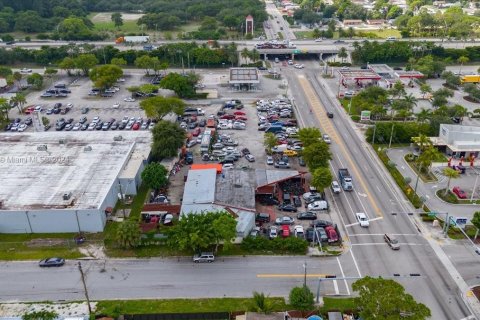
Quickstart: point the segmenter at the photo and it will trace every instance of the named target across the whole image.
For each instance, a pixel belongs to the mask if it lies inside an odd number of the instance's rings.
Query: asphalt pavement
[[[398,281],[418,300],[426,304],[432,310],[432,319],[463,319],[471,314],[463,301],[468,289],[464,281],[455,276],[455,282],[450,274],[457,275],[445,255],[428,235],[422,234],[416,218],[408,213],[415,212],[365,141],[360,131],[352,124],[329,88],[319,76],[319,69],[312,64],[302,71],[285,72],[289,82],[290,92],[294,98],[300,122],[309,127],[318,127],[332,137],[331,150],[333,154],[331,165],[334,175],[340,167],[348,167],[353,177],[355,191],[342,193],[334,200],[347,231],[348,242],[350,247],[344,257],[350,256],[358,275],[382,276],[399,274],[407,277],[398,277]],[[401,244],[401,251],[395,252],[388,248],[381,238],[385,232],[393,234],[398,238]],[[365,212],[370,219],[370,228],[361,228],[353,215],[357,212]],[[334,113],[334,119],[328,119],[325,114],[326,109]]]

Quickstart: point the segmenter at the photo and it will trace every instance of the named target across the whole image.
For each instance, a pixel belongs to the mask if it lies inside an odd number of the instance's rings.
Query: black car
[[[261,66],[262,67],[257,67],[258,70],[264,70],[262,71],[267,70],[269,70],[265,67]]]
[[[59,108],[54,108],[53,111],[54,114],[59,114],[61,111],[61,109]]]
[[[317,228],[321,227],[323,228],[327,226],[333,226],[333,223],[325,220],[317,220],[311,224],[312,227],[316,227]]]
[[[206,125],[206,119],[201,119],[198,123],[199,127],[205,127]]]
[[[70,119],[66,120],[67,125],[68,124],[72,124],[74,120],[73,118],[68,118]]]
[[[308,242],[312,242],[314,239],[314,233],[315,233],[313,228],[309,228],[305,230],[305,237]]]
[[[9,131],[12,127],[13,125],[10,123],[6,125],[4,129],[4,131]]]
[[[124,130],[127,124],[128,123],[123,123],[123,121],[120,125],[119,123],[118,130]]]
[[[316,220],[317,218],[317,216],[315,212],[308,211],[306,212],[301,212],[297,215],[297,219],[302,220]]]
[[[25,119],[24,123],[27,125],[31,125],[32,123],[33,122],[31,117],[29,117]]]
[[[96,130],[101,130],[103,125],[103,123],[99,121],[96,126],[95,129]]]
[[[292,197],[293,203],[296,207],[301,207],[302,203],[302,202],[299,196],[294,196]]]
[[[270,215],[267,213],[258,213],[256,216],[255,221],[260,222],[266,222],[266,223],[270,222]]]
[[[271,196],[259,196],[258,199],[259,203],[263,205],[278,205],[279,203],[279,201],[275,198]]]
[[[119,128],[119,124],[118,122],[114,122],[111,126],[110,129],[113,130],[117,130]]]
[[[297,207],[295,205],[291,204],[281,204],[283,205],[279,205],[278,208],[280,211],[297,212]]]
[[[60,131],[64,129],[66,125],[66,123],[65,122],[61,122],[57,124],[56,127],[56,131]]]
[[[58,103],[60,102],[56,103],[55,102],[54,108],[61,108],[62,107],[62,103]]]
[[[192,152],[188,152],[185,154],[185,158],[186,164],[192,164],[194,159],[193,157],[193,153]]]
[[[84,107],[83,109],[82,107],[81,113],[83,114],[87,114],[89,110],[89,108],[88,107]]]
[[[332,112],[328,111],[327,110],[327,114],[326,112],[328,118],[333,118],[334,116],[334,114]]]
[[[39,262],[39,266],[42,267],[59,267],[64,265],[65,264],[65,260],[63,258],[53,257],[54,258],[50,258],[44,259]]]
[[[51,125],[49,124],[44,126],[44,131],[48,131],[51,127]]]
[[[242,155],[245,155],[243,156],[250,154],[250,152],[248,148],[245,148],[241,150]]]

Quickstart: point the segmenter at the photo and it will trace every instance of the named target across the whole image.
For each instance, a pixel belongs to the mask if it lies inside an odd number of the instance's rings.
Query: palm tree
[[[418,101],[412,94],[408,94],[410,95],[405,96],[403,100],[406,108],[408,109],[406,110],[412,111],[414,107],[418,106],[417,105],[417,101]]]
[[[16,95],[12,97],[11,96],[10,102],[15,105],[16,105],[18,109],[20,114],[24,113],[23,112],[23,106],[27,103],[25,95],[21,93],[16,93]]]
[[[244,48],[241,52],[241,57],[247,62],[250,57],[250,50],[249,52],[248,48]]]
[[[267,314],[272,312],[273,308],[273,304],[267,298],[263,292],[260,293],[255,291],[253,293],[253,301],[252,309],[257,312],[261,312]]]
[[[465,56],[460,56],[457,60],[457,62],[461,64],[461,66],[459,72],[461,75],[461,70],[463,66],[464,63],[468,63],[469,62],[469,58]]]
[[[342,59],[342,64],[348,56],[348,55],[347,51],[345,47],[341,47],[339,50],[338,57]]]
[[[257,49],[254,48],[251,50],[250,57],[253,61],[254,63],[260,59],[260,54]]]
[[[454,179],[459,177],[459,173],[458,171],[451,168],[446,168],[443,170],[443,174],[447,177],[448,177],[448,180],[446,189],[444,191],[444,196],[446,196],[449,191],[450,183],[452,178]]]
[[[421,152],[425,151],[428,147],[432,145],[432,143],[429,137],[424,134],[419,134],[419,136],[417,137],[412,137],[411,139],[419,148]]]
[[[426,83],[423,83],[422,85],[421,83],[420,90],[422,94],[422,98],[425,99],[425,95],[432,92],[432,89],[430,85]]]
[[[423,122],[422,123],[429,119],[431,116],[431,111],[428,109],[424,109],[423,107],[420,112],[416,114],[418,123],[419,122]]]
[[[2,119],[7,120],[8,122],[9,118],[8,113],[11,108],[9,104],[7,99],[2,97],[0,97],[0,114],[2,115]]]

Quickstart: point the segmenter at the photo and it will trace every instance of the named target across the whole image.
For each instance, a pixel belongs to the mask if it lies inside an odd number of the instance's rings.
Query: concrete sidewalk
[[[432,211],[441,212],[448,212],[449,214],[454,216],[472,218],[474,212],[479,210],[479,206],[474,204],[452,204],[442,201],[436,194],[436,190],[445,188],[447,184],[447,178],[440,174],[438,174],[440,168],[437,166],[437,175],[438,181],[430,183],[424,183],[421,178],[418,180],[417,195],[422,196],[426,199],[425,203]],[[391,161],[395,163],[397,168],[404,177],[409,177],[411,180],[410,185],[414,190],[417,177],[417,175],[405,160],[404,158],[406,154],[411,153],[410,148],[393,148],[387,150],[387,154]]]

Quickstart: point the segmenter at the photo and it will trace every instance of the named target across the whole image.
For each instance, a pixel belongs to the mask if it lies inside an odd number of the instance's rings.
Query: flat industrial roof
[[[267,185],[284,180],[295,177],[301,174],[301,173],[295,170],[272,170],[260,169],[256,169],[255,173],[256,177],[256,188],[261,187]]]
[[[210,204],[214,202],[215,198],[215,193],[216,177],[217,173],[216,169],[206,169],[202,170],[189,170],[187,180],[185,184],[183,196],[182,205],[201,204]]]
[[[255,68],[230,68],[230,79],[229,83],[234,84],[250,83],[254,84],[259,83],[259,79],[258,70]]]
[[[102,203],[116,178],[122,175],[126,177],[132,174],[136,162],[138,171],[139,160],[150,153],[151,133],[147,131],[121,132],[83,132],[43,132],[21,133],[0,133],[0,200],[2,204],[1,210],[80,209],[97,209]],[[63,200],[64,194],[70,194],[69,200]],[[122,136],[122,140],[113,140],[117,136]]]
[[[339,70],[339,72],[343,79],[350,80],[379,80],[382,78],[378,74],[371,70],[365,69],[354,69],[350,70]]]
[[[229,169],[224,171],[223,174],[218,176],[217,178],[215,194],[215,202],[219,204],[223,204],[241,208],[251,209],[255,208],[255,170],[247,170]]]

